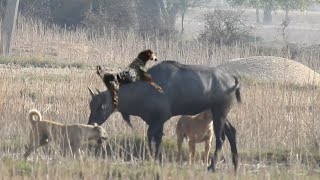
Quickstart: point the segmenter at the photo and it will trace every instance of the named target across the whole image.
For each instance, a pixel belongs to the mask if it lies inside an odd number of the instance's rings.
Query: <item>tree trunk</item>
[[[288,21],[289,15],[288,17],[289,13],[289,6],[288,2],[286,2],[285,13],[285,21]]]
[[[265,0],[265,5],[264,12],[263,23],[266,24],[271,24],[272,22],[272,16],[271,12],[272,8],[272,0]]]
[[[184,32],[184,20],[185,12],[182,12],[181,17],[181,36]]]
[[[260,24],[259,12],[259,8],[256,7],[256,22]]]
[[[1,31],[1,43],[2,48],[0,48],[1,54],[5,55],[9,55],[11,53],[11,49],[12,43],[14,37],[16,24],[18,8],[19,4],[19,0],[11,0],[7,2],[5,14],[2,24]]]

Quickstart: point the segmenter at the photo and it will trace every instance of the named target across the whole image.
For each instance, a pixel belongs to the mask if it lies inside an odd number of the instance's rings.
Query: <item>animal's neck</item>
[[[92,133],[95,131],[92,131],[92,129],[89,130],[89,128],[94,128],[93,127],[92,125],[82,125],[80,129],[81,129],[81,133],[83,137],[84,138],[86,139],[90,139],[95,137],[95,133]]]
[[[143,63],[143,65],[146,65],[147,60],[146,60],[142,58],[137,57],[135,60],[135,61],[139,61]]]
[[[210,110],[208,110],[204,111],[201,115],[203,116],[201,118],[209,122],[212,121],[212,114]]]

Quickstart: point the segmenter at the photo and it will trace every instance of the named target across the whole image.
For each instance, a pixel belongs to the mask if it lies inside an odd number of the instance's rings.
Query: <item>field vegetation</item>
[[[175,132],[177,117],[172,118],[165,123],[163,149],[164,155],[163,164],[156,164],[149,158],[146,148],[146,124],[137,117],[133,117],[133,129],[129,128],[118,113],[114,113],[103,126],[107,130],[109,138],[106,144],[107,153],[98,158],[92,156],[92,153],[85,154],[82,160],[76,160],[70,157],[65,158],[53,151],[55,147],[44,148],[25,162],[21,159],[28,141],[30,125],[26,117],[28,112],[32,108],[38,108],[43,114],[44,118],[66,123],[88,123],[90,95],[87,88],[107,89],[95,73],[95,66],[99,64],[112,71],[117,71],[122,67],[126,65],[144,48],[151,48],[156,52],[160,61],[171,59],[184,63],[216,66],[231,58],[265,55],[265,51],[257,51],[255,47],[239,44],[230,47],[224,46],[207,46],[201,42],[142,37],[132,32],[111,31],[107,35],[88,38],[88,33],[82,29],[70,31],[56,27],[47,28],[42,22],[19,17],[18,27],[12,57],[0,57],[0,179],[91,179],[150,179],[234,179],[233,170],[228,141],[223,146],[223,155],[226,160],[218,165],[218,172],[214,174],[206,171],[206,167],[200,161],[201,152],[204,148],[201,144],[197,155],[198,159],[196,164],[188,166],[187,161],[180,163],[175,160],[177,151]],[[320,94],[319,89],[312,86],[300,87],[285,84],[281,85],[256,83],[254,79],[243,79],[242,84],[242,95],[243,103],[235,106],[231,111],[229,118],[237,130],[237,137],[240,160],[240,166],[236,178],[241,179],[318,179],[320,175],[320,102]],[[298,61],[317,69],[318,57],[311,53],[302,54]],[[280,51],[273,51],[272,55],[286,57],[287,54]],[[184,144],[184,160],[187,156],[187,145]],[[90,150],[84,147],[85,152]]]

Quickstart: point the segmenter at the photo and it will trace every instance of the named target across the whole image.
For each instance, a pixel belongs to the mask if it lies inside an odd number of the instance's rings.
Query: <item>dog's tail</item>
[[[42,117],[40,113],[37,109],[31,109],[28,114],[28,118],[31,123],[38,121],[41,121],[42,119]]]

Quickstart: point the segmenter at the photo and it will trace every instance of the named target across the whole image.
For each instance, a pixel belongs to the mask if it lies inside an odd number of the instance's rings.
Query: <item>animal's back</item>
[[[214,68],[200,65],[186,65],[173,61],[164,61],[148,69],[148,72],[152,77],[156,83],[160,85],[164,91],[164,94],[158,92],[156,89],[146,82],[140,81],[125,85],[119,90],[119,111],[127,114],[139,116],[144,119],[151,119],[155,118],[154,116],[168,119],[173,116],[178,115],[195,115],[221,102],[231,104],[233,93],[226,93],[235,86],[235,80],[232,76]],[[154,115],[156,111],[157,115]]]
[[[201,112],[204,108],[208,107],[216,102],[220,101],[224,101],[226,97],[225,95],[228,90],[235,86],[235,81],[232,76],[217,69],[213,67],[209,67],[201,65],[185,65],[175,61],[164,61],[149,69],[149,72],[156,82],[163,88],[168,99],[171,107],[171,111],[174,115],[185,114],[196,114]]]

